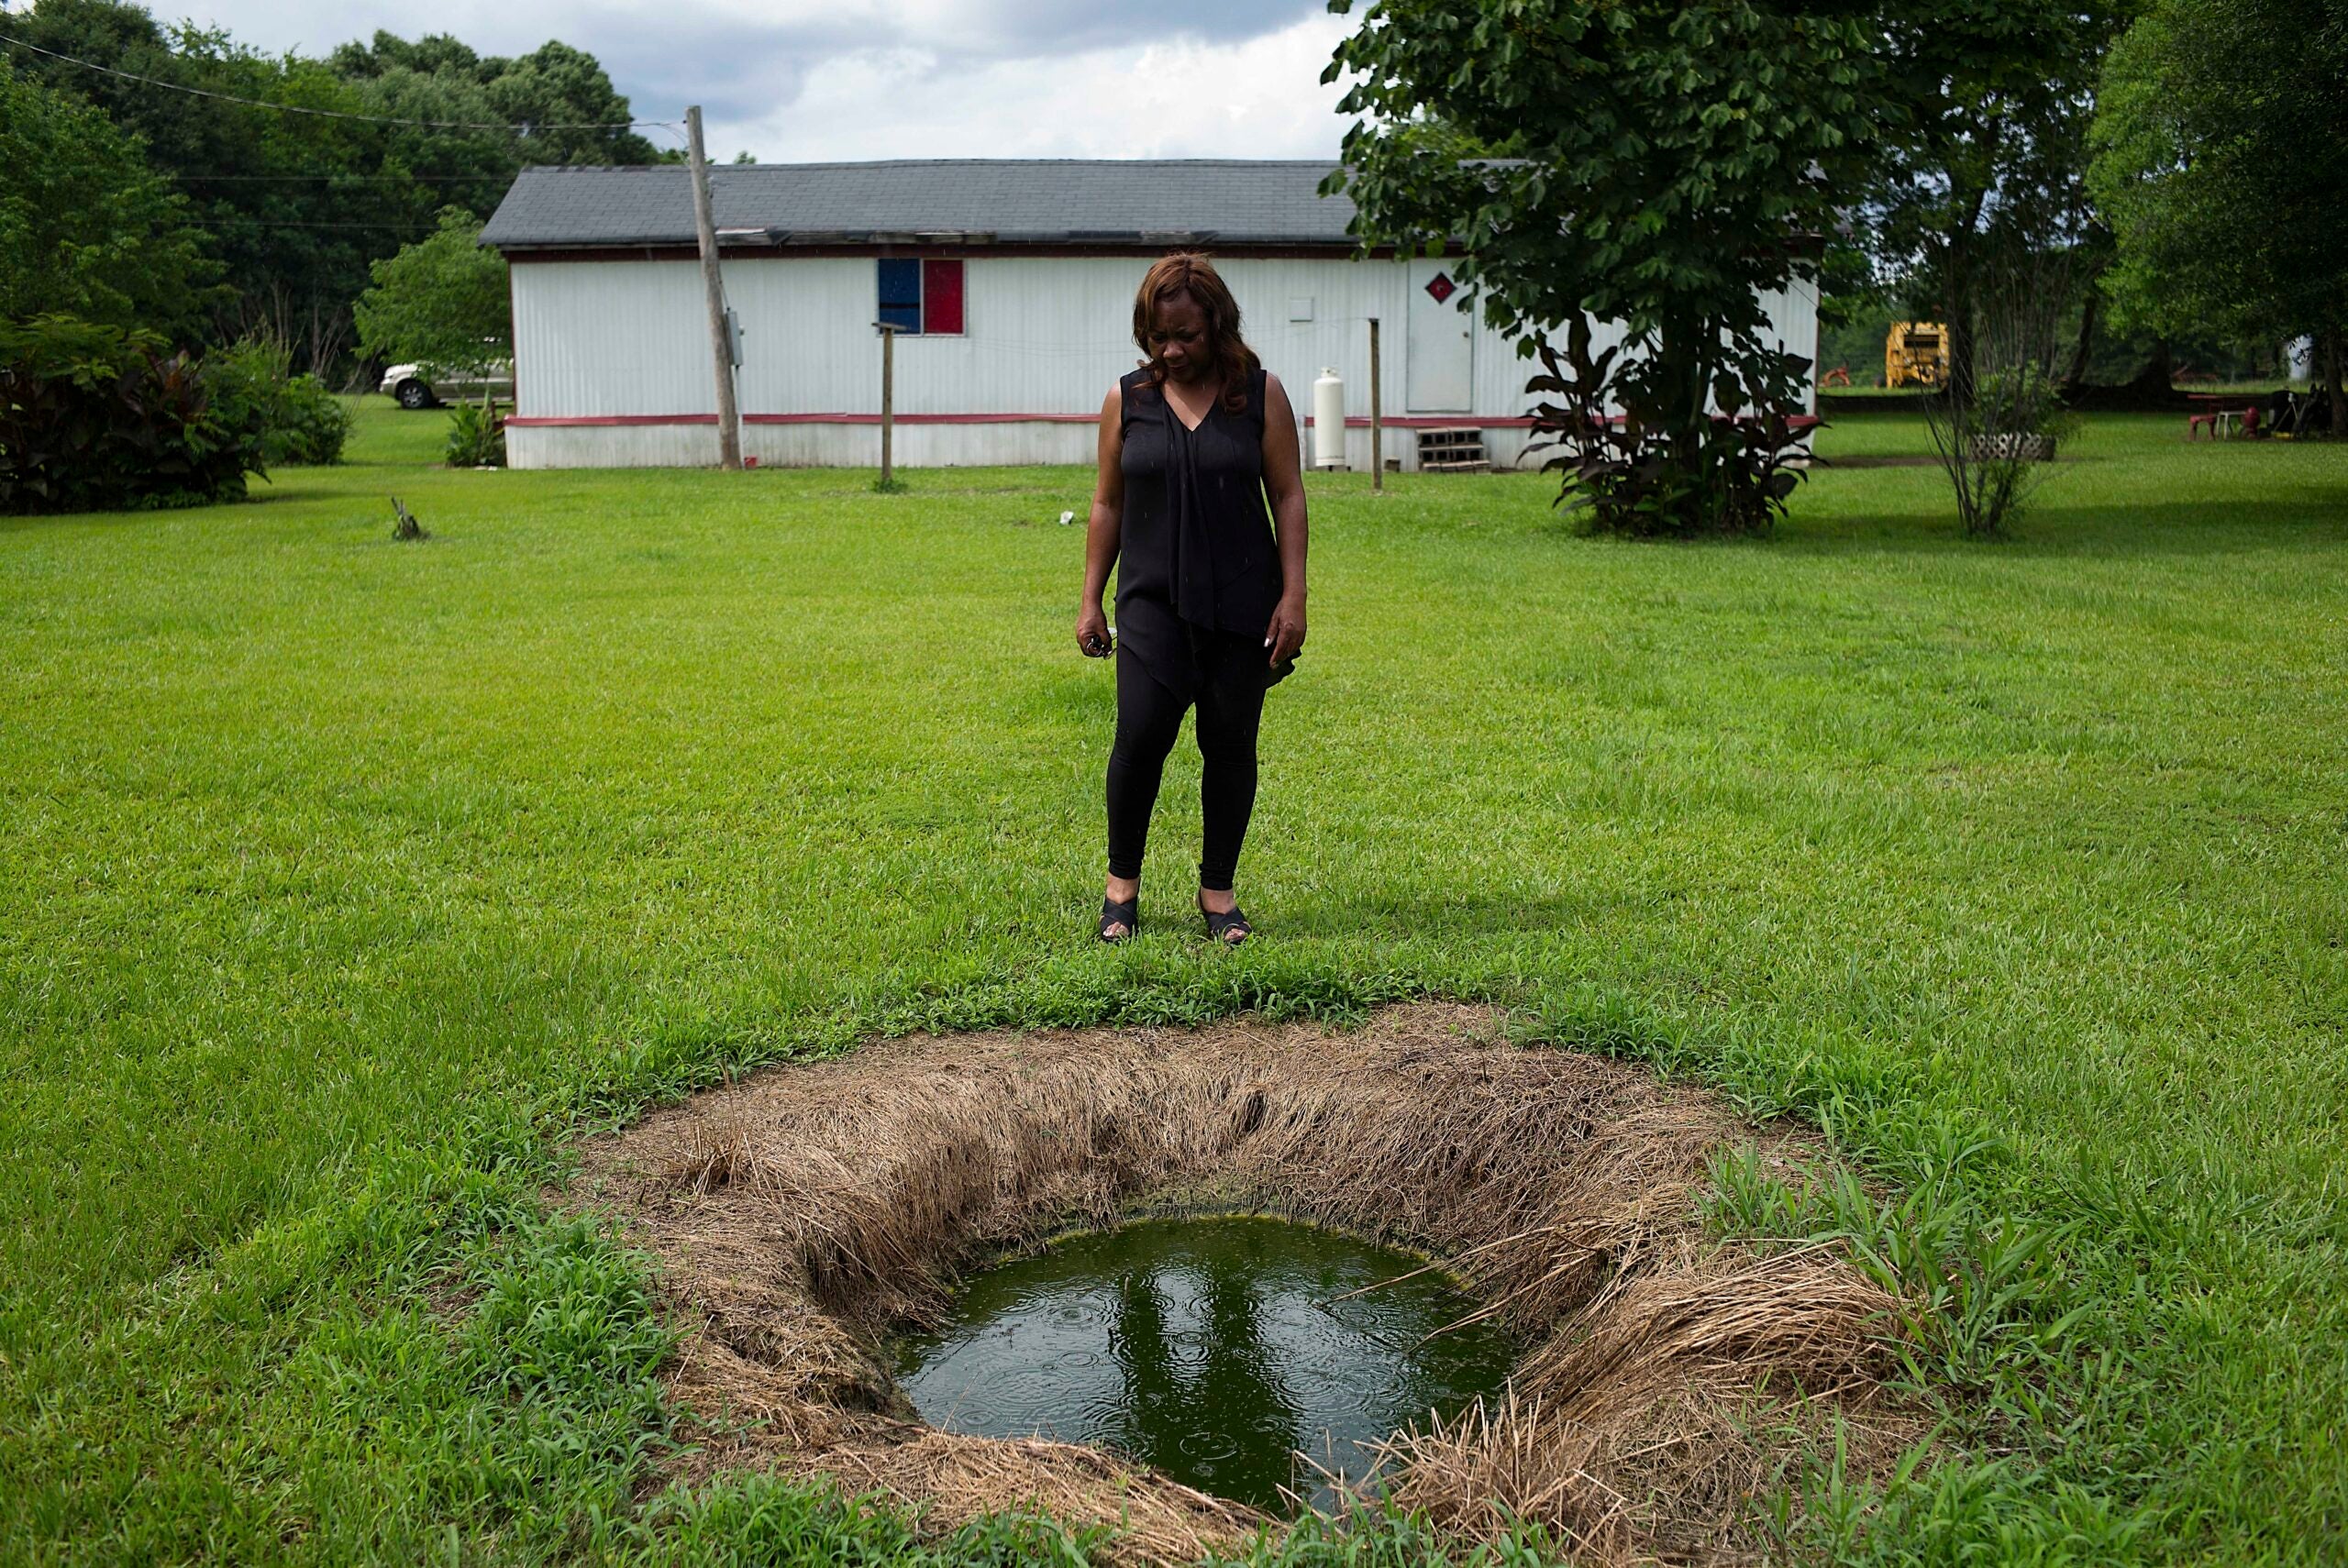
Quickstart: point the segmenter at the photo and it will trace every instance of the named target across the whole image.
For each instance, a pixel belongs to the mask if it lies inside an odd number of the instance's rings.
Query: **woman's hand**
[[[1294,657],[1301,649],[1306,635],[1305,601],[1301,592],[1284,594],[1278,605],[1267,631],[1265,645],[1270,651],[1269,665],[1276,666]]]
[[[1113,651],[1113,635],[1101,607],[1119,550],[1123,503],[1121,385],[1113,385],[1104,400],[1099,426],[1097,486],[1087,523],[1084,577],[1075,633],[1080,651],[1088,657],[1105,658]]]
[[[1080,612],[1076,624],[1076,636],[1080,650],[1089,657],[1106,657],[1113,651],[1110,628],[1105,615],[1098,603],[1091,603]]]
[[[1264,637],[1271,666],[1278,667],[1299,652],[1306,637],[1305,592],[1307,547],[1307,506],[1300,469],[1301,451],[1293,409],[1277,375],[1266,372],[1262,457],[1265,490],[1272,509],[1283,592]]]

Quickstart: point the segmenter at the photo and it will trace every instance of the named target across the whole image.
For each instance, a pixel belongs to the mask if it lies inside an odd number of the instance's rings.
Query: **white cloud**
[[[1338,94],[1317,80],[1346,23],[1320,10],[1318,0],[1191,0],[1178,11],[1133,0],[442,0],[422,6],[398,0],[150,0],[159,17],[189,17],[265,50],[320,53],[382,28],[405,37],[451,33],[484,54],[523,53],[555,37],[595,54],[642,118],[676,119],[688,101],[704,103],[713,157],[748,148],[768,161],[931,156],[1334,157],[1344,127],[1333,111]]]
[[[1334,157],[1344,127],[1334,111],[1341,89],[1321,84],[1318,75],[1346,28],[1342,18],[1317,15],[1269,34],[1235,42],[1178,41],[1104,47],[1069,54],[1033,54],[977,63],[920,49],[858,50],[812,70],[801,94],[766,116],[726,127],[769,161],[904,157]]]

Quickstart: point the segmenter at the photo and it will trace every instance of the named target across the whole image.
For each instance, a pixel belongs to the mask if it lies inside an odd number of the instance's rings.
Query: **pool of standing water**
[[[1442,1332],[1476,1309],[1445,1275],[1426,1271],[1413,1255],[1310,1226],[1255,1217],[1143,1222],[1064,1240],[1041,1253],[974,1275],[958,1295],[946,1325],[903,1346],[899,1381],[925,1422],[946,1430],[991,1437],[1040,1436],[1113,1450],[1214,1495],[1277,1510],[1286,1485],[1324,1507],[1335,1496],[1330,1482],[1301,1463],[1299,1453],[1358,1483],[1371,1468],[1363,1447],[1434,1412],[1446,1418],[1504,1386],[1512,1350],[1504,1334],[1484,1323]]]

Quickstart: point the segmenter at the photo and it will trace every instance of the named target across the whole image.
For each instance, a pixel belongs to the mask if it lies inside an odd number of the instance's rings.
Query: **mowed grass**
[[[1769,542],[1666,548],[1576,537],[1540,476],[1313,478],[1312,640],[1266,713],[1262,795],[1239,886],[1261,935],[1240,954],[1210,950],[1188,911],[1197,834],[1195,754],[1170,767],[1135,944],[1093,944],[1112,676],[1071,644],[1087,472],[925,470],[886,497],[858,471],[459,473],[432,469],[443,421],[368,401],[348,466],[282,472],[249,504],[189,513],[0,521],[0,1559],[336,1561],[892,1556],[917,1550],[893,1525],[789,1488],[738,1485],[636,1502],[668,1428],[657,1373],[666,1337],[640,1260],[542,1209],[568,1132],[741,1066],[903,1027],[1198,1019],[1245,1008],[1340,1017],[1417,991],[1498,999],[1524,1009],[1531,1036],[1634,1055],[1822,1125],[1888,1193],[1871,1245],[1936,1236],[1902,1281],[1945,1287],[1921,1371],[1957,1386],[1935,1458],[1888,1490],[1793,1474],[1796,1554],[1888,1561],[2339,1561],[2348,1554],[2348,447],[2180,443],[2181,419],[2091,420],[2012,542],[1961,542],[1932,468],[1823,469]],[[1881,458],[1927,451],[1920,425],[1879,417],[1828,431],[1824,450]],[[1729,1228],[1803,1232],[1811,1218],[1722,1175]],[[947,1556],[1047,1552],[1050,1532],[1012,1527],[948,1542]],[[392,493],[435,536],[393,543]]]

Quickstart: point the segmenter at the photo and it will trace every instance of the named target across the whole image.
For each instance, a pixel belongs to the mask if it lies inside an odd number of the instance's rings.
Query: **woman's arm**
[[[1262,463],[1265,487],[1273,514],[1284,590],[1265,637],[1274,666],[1294,656],[1305,641],[1306,628],[1307,506],[1301,480],[1299,437],[1292,407],[1278,378],[1267,372]]]
[[[1104,657],[1111,654],[1110,628],[1102,606],[1110,573],[1119,554],[1123,500],[1121,387],[1112,387],[1101,413],[1096,487],[1087,525],[1084,580],[1076,630],[1080,649],[1089,657]]]

